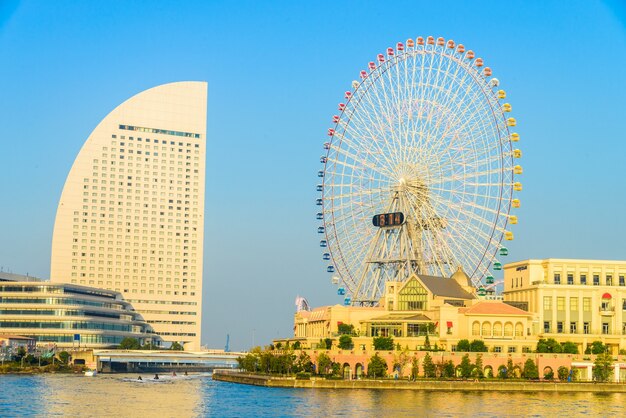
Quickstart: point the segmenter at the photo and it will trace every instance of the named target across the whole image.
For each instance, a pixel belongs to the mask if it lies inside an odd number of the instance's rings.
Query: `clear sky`
[[[56,205],[71,164],[88,135],[113,108],[136,93],[159,84],[184,80],[206,80],[209,84],[203,343],[222,348],[229,332],[233,350],[268,343],[272,338],[291,335],[295,295],[303,295],[315,306],[342,302],[325,271],[318,242],[315,199],[319,158],[331,118],[353,79],[380,52],[410,37],[434,35],[461,42],[478,53],[493,70],[511,101],[522,139],[524,175],[521,210],[508,260],[556,257],[626,260],[626,128],[626,8],[622,1],[339,1],[317,2],[275,1],[0,1],[0,265],[3,269],[47,278]]]

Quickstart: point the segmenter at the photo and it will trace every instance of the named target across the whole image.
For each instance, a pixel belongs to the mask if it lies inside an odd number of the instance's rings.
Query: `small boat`
[[[95,370],[88,370],[84,372],[84,375],[88,377],[93,377],[97,375],[97,371]]]

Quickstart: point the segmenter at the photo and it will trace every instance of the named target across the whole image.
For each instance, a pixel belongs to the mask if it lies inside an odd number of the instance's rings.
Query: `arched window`
[[[474,336],[480,335],[480,325],[478,321],[474,321],[472,325],[472,335],[476,335]]]
[[[499,322],[495,322],[493,328],[493,336],[496,337],[501,337],[502,335],[502,324]]]
[[[491,335],[491,326],[490,322],[486,322],[488,321],[482,323],[482,336],[486,337],[490,337]]]
[[[513,324],[510,322],[506,322],[504,328],[504,335],[505,337],[509,337],[513,336]]]

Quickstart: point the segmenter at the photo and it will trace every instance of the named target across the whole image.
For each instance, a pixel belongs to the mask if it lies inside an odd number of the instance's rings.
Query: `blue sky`
[[[315,197],[321,147],[337,104],[361,69],[389,46],[411,37],[433,35],[463,43],[485,59],[508,93],[521,134],[524,166],[522,203],[509,260],[556,257],[626,259],[624,209],[626,205],[626,136],[624,132],[626,85],[626,8],[621,1],[448,2],[442,1],[377,1],[307,2],[211,1],[195,2],[147,1],[0,1],[0,164],[0,264],[4,270],[48,277],[51,238],[57,202],[70,166],[89,133],[108,112],[132,95],[156,85],[179,80],[207,80],[209,88],[203,343],[221,348],[230,332],[232,348],[241,349],[291,334],[295,295],[305,295],[314,306],[341,302],[328,278],[318,245]],[[231,214],[232,223],[219,222],[223,213]]]

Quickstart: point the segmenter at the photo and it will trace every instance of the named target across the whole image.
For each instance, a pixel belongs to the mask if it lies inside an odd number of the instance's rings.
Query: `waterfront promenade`
[[[301,380],[294,377],[283,377],[252,374],[227,370],[214,370],[213,379],[219,381],[258,386],[277,388],[339,389],[383,389],[406,390],[444,391],[487,392],[558,392],[562,393],[579,392],[604,393],[626,393],[626,384],[614,383],[600,383],[578,382],[572,383],[552,381],[476,380],[422,380],[412,381],[400,379],[374,379],[340,380],[320,378],[312,378],[308,380]]]

